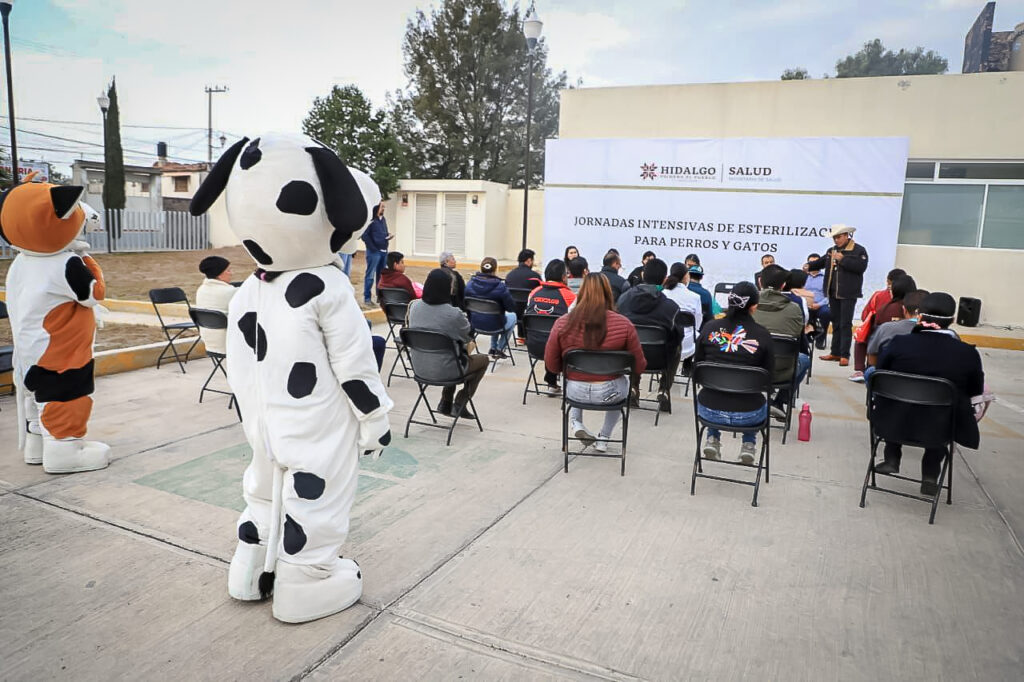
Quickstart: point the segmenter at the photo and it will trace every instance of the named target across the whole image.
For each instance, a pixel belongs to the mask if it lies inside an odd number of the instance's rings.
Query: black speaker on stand
[[[956,322],[958,325],[968,327],[976,327],[979,323],[981,312],[982,301],[980,299],[968,297],[961,297],[959,300],[958,312]]]

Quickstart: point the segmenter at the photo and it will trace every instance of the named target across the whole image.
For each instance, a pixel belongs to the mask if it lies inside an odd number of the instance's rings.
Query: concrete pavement
[[[759,508],[750,508],[750,488],[703,479],[689,496],[694,440],[691,401],[676,394],[673,413],[654,428],[652,412],[633,413],[626,477],[618,476],[618,461],[579,457],[562,474],[557,400],[537,396],[520,405],[526,367],[503,364],[483,381],[476,403],[486,431],[460,424],[448,449],[442,431],[413,426],[408,440],[399,435],[417,393],[411,381],[393,381],[395,441],[379,461],[364,461],[346,555],[358,558],[366,578],[363,599],[343,614],[298,627],[274,622],[268,604],[237,604],[225,592],[248,447],[225,397],[213,395],[197,405],[198,389],[210,368],[206,358],[189,363],[187,376],[168,365],[98,379],[92,435],[112,444],[116,459],[106,471],[56,477],[22,464],[13,449],[14,403],[0,398],[0,572],[0,679],[510,679],[856,679],[1019,679],[1024,666],[1024,473],[1024,354],[983,349],[989,382],[1000,398],[983,422],[982,448],[956,459],[953,506],[941,505],[932,527],[924,504],[871,492],[865,510],[856,506],[868,454],[862,386],[850,383],[834,364],[816,363],[813,381],[801,391],[815,413],[812,442],[773,439],[772,482],[762,485]],[[740,443],[726,437],[723,450],[735,456]],[[904,467],[917,474],[917,458],[910,451]]]

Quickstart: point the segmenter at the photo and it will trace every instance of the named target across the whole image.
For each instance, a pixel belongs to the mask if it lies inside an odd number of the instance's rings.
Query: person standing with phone
[[[375,290],[384,267],[387,254],[389,241],[393,239],[395,235],[389,234],[384,214],[385,203],[381,201],[374,211],[374,217],[363,234],[362,239],[366,246],[365,254],[366,262],[366,269],[364,277],[363,298],[364,307],[369,307],[371,303],[371,293]]]
[[[803,267],[803,271],[825,271],[823,290],[829,301],[829,306],[832,314],[833,334],[830,353],[820,357],[826,361],[838,361],[841,366],[848,366],[852,339],[852,323],[857,300],[862,297],[863,276],[868,264],[868,254],[865,248],[852,240],[855,228],[842,224],[832,225],[831,234],[834,245],[819,259],[808,261]]]

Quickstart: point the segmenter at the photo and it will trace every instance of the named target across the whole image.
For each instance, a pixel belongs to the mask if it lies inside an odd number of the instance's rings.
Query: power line
[[[16,120],[23,121],[40,122],[60,124],[83,125],[97,127],[101,127],[102,123],[86,121],[81,121],[61,120],[42,118],[16,116]],[[131,128],[150,129],[171,130],[206,131],[206,127],[195,127],[177,126],[159,125],[125,124],[120,124],[122,128]],[[218,129],[222,132],[228,133],[236,137],[242,137],[228,130]]]
[[[58,136],[48,134],[24,129],[19,130],[23,133],[38,136],[43,138],[72,143],[93,147],[104,148],[104,143],[100,143]],[[154,156],[152,152],[123,148],[123,152],[131,153],[151,158]],[[202,164],[203,160],[189,159],[185,157],[172,157],[178,159]],[[6,125],[0,125],[0,129],[5,130],[10,130]]]

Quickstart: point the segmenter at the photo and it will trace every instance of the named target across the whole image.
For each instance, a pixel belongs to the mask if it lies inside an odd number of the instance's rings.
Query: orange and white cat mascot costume
[[[27,464],[41,464],[47,473],[69,473],[101,469],[109,465],[109,448],[106,444],[84,440],[92,407],[95,323],[94,308],[104,297],[105,283],[98,263],[83,251],[89,244],[75,240],[89,221],[99,221],[96,212],[80,201],[85,191],[82,187],[23,182],[0,195],[0,234],[20,252],[11,264],[6,281],[6,297],[14,339],[14,381],[18,388],[19,444]]]

